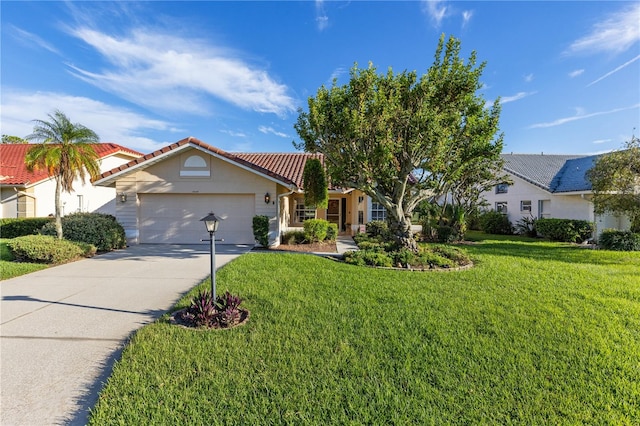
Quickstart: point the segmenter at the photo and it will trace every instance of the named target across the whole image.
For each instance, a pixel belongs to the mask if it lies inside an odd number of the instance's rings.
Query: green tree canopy
[[[476,65],[476,53],[472,52],[466,63],[460,57],[460,41],[451,36],[446,43],[443,35],[436,50],[434,63],[423,76],[418,77],[416,72],[409,72],[378,74],[373,64],[363,70],[353,66],[349,84],[338,86],[335,79],[330,89],[323,86],[308,101],[308,112],[300,111],[295,127],[303,142],[295,146],[310,152],[323,152],[328,174],[334,185],[357,188],[385,207],[397,242],[403,246],[416,251],[417,245],[412,235],[410,217],[417,204],[428,198],[435,199],[483,184],[483,180],[494,180],[501,167],[502,136],[497,136],[500,107],[497,99],[489,109],[483,98],[475,93],[481,88],[480,77],[485,64]]]
[[[587,175],[592,184],[594,209],[596,213],[601,214],[605,212],[628,215],[631,220],[633,232],[640,232],[640,139],[633,137],[625,145],[624,149],[605,154],[599,157]]]
[[[328,186],[326,176],[323,165],[319,159],[311,158],[306,161],[303,173],[304,199],[305,206],[320,208],[327,208],[328,204]]]
[[[24,139],[17,136],[3,134],[2,137],[2,144],[26,144],[29,142],[28,141]]]
[[[73,124],[62,111],[55,110],[53,114],[49,114],[50,121],[34,120],[35,124],[32,134],[25,138],[30,141],[41,142],[26,153],[25,164],[29,170],[40,169],[45,169],[56,181],[55,196],[55,207],[56,229],[58,238],[62,239],[61,207],[60,199],[61,191],[69,192],[73,191],[73,181],[79,177],[84,184],[87,175],[91,178],[97,177],[100,171],[99,158],[92,145],[99,142],[99,137],[95,132],[80,124]]]

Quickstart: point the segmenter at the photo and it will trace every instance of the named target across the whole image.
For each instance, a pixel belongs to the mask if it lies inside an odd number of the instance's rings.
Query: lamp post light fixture
[[[269,204],[271,200],[271,197],[269,193],[267,193],[269,192],[265,193],[264,200],[265,204]]]
[[[121,192],[119,195],[120,200],[123,204],[124,203],[127,201],[127,194],[125,192]]]
[[[209,233],[210,237],[209,242],[210,240],[210,267],[211,285],[212,297],[215,302],[216,298],[216,294],[215,261],[215,233],[218,229],[220,218],[216,216],[212,211],[210,214],[200,220],[204,222],[208,233]],[[201,241],[207,241],[206,239]]]

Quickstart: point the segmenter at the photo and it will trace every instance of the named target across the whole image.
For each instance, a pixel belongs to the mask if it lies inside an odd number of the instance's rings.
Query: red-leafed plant
[[[242,302],[241,298],[228,292],[228,291],[214,299],[208,290],[203,290],[192,299],[190,306],[180,313],[179,319],[188,325],[195,327],[218,328],[228,328],[238,324],[243,321],[246,316],[247,312],[239,307]]]

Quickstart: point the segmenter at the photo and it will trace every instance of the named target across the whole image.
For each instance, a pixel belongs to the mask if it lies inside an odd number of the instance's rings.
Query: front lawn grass
[[[8,248],[6,243],[7,239],[0,239],[0,280],[4,280],[33,272],[47,268],[47,265],[41,264],[31,263],[13,262],[14,258]]]
[[[589,250],[556,243],[488,240],[466,247],[477,265],[470,270],[454,272],[418,272],[379,270],[348,265],[309,255],[254,252],[243,256],[218,271],[218,289],[242,295],[251,314],[248,324],[231,330],[201,331],[180,328],[162,320],[141,329],[126,347],[92,413],[91,424],[421,424],[640,424],[640,253]],[[187,296],[176,307],[187,306]]]

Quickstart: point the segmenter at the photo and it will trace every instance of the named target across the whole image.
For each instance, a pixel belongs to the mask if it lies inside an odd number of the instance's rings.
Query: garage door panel
[[[147,194],[140,194],[140,242],[145,243],[167,243],[196,244],[209,237],[203,224],[200,220],[212,211],[218,216],[224,219],[220,224],[216,239],[224,239],[224,243],[231,244],[253,244],[252,219],[255,214],[255,198],[253,194],[231,195]]]

